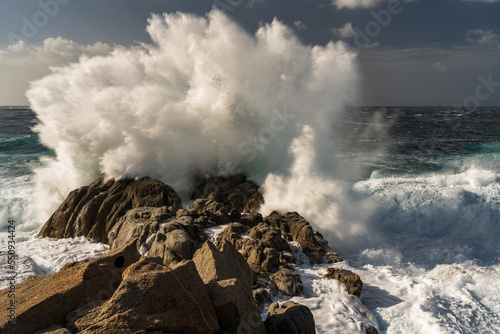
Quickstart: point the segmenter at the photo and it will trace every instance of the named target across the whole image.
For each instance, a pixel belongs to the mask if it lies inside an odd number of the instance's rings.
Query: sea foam
[[[56,158],[47,158],[43,167],[36,170],[35,180],[39,197],[39,210],[47,215],[56,208],[72,189],[88,184],[100,176],[115,178],[149,176],[171,185],[182,195],[189,194],[193,176],[245,173],[258,183],[267,182],[263,188],[266,202],[284,210],[293,210],[297,203],[307,203],[306,217],[325,229],[341,220],[344,208],[337,205],[341,198],[340,189],[328,173],[336,156],[330,136],[333,122],[343,114],[345,103],[356,101],[358,80],[356,54],[341,42],[318,46],[303,45],[290,29],[276,19],[271,23],[263,25],[251,36],[221,12],[215,10],[203,17],[179,13],[151,16],[147,29],[154,43],[127,48],[117,47],[109,56],[82,57],[78,63],[62,68],[54,69],[52,74],[34,83],[27,94],[32,108],[41,122],[35,129],[44,144],[56,152]],[[367,236],[358,221],[365,217],[351,217],[352,225],[332,233],[337,241],[352,235]],[[320,187],[317,176],[327,178],[325,187]],[[312,215],[323,210],[327,216]]]

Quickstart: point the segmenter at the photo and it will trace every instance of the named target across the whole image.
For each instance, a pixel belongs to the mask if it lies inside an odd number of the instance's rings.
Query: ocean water
[[[36,116],[26,108],[1,108],[1,152],[0,256],[6,257],[8,219],[16,220],[17,249],[20,259],[19,280],[30,274],[41,275],[53,272],[66,262],[102,254],[108,247],[80,238],[56,241],[35,238],[37,231],[70,191],[103,176],[119,178],[149,176],[169,184],[187,201],[194,175],[224,175],[243,172],[260,185],[264,196],[263,215],[273,210],[298,211],[320,231],[345,261],[335,266],[357,271],[365,284],[361,299],[347,295],[338,283],[321,279],[325,266],[311,266],[298,248],[294,248],[307,295],[296,299],[312,308],[319,333],[363,333],[363,326],[374,325],[383,333],[500,333],[500,170],[500,108],[457,109],[438,107],[344,107],[357,104],[359,81],[356,51],[341,42],[313,46],[303,44],[287,26],[277,20],[262,26],[252,35],[216,9],[204,17],[178,13],[151,16],[146,27],[153,43],[117,48],[107,56],[83,57],[73,65],[52,70],[51,74],[33,83],[26,94]]]
[[[34,198],[34,186],[32,178],[33,169],[40,165],[40,158],[54,154],[40,142],[37,135],[31,131],[36,124],[37,120],[34,113],[27,107],[0,107],[0,180],[1,184],[0,195],[2,199],[0,206],[0,230],[7,231],[8,220],[16,219],[21,223],[20,228],[26,229],[33,224],[36,216],[33,206]],[[39,222],[33,225],[37,226]]]
[[[35,205],[36,199],[36,190],[33,178],[33,170],[40,166],[44,157],[48,158],[54,155],[53,151],[44,146],[32,129],[38,122],[35,113],[26,107],[0,107],[0,256],[0,288],[5,288],[9,284],[7,278],[16,273],[16,281],[20,282],[30,275],[41,276],[53,273],[69,262],[79,261],[98,256],[108,250],[108,246],[95,243],[82,237],[62,240],[35,238],[46,218],[39,215]],[[16,270],[12,271],[8,263],[9,240],[14,236],[15,249],[9,249],[15,252],[16,258]],[[7,228],[13,219],[15,230]]]
[[[316,318],[318,333],[361,333],[361,323],[374,325],[385,333],[500,333],[500,183],[498,161],[500,157],[500,108],[487,108],[458,110],[436,107],[365,108],[349,108],[344,121],[332,126],[351,135],[349,145],[343,145],[334,172],[342,173],[359,200],[370,200],[371,218],[365,223],[377,237],[368,244],[343,247],[331,242],[331,246],[341,253],[347,260],[336,266],[356,271],[366,283],[360,301],[346,294],[337,282],[321,280],[321,275],[327,266],[310,266],[305,258],[297,254],[307,297],[294,299],[311,307]],[[64,263],[96,256],[107,250],[106,246],[80,238],[65,240],[35,239],[34,234],[44,222],[39,221],[33,205],[36,193],[32,171],[40,166],[42,157],[53,157],[53,152],[42,145],[31,129],[38,122],[34,113],[26,107],[1,107],[0,111],[1,137],[1,209],[3,233],[1,245],[5,248],[7,220],[16,219],[19,260],[18,281],[31,274],[42,275],[57,271]],[[332,140],[344,140],[348,137],[344,134]],[[365,128],[378,128],[367,133]]]

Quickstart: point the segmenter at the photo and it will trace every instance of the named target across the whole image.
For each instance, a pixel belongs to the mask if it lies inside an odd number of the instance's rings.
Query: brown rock
[[[264,219],[267,223],[276,229],[279,230],[284,238],[290,241],[294,240],[293,239],[290,233],[290,228],[282,215],[276,211],[274,211],[266,217]]]
[[[308,307],[291,301],[288,301],[279,306],[277,302],[271,304],[267,313],[265,324],[268,334],[316,334],[314,317]]]
[[[264,259],[263,257],[264,247],[262,241],[253,239],[244,239],[241,254],[247,262],[253,272],[258,275],[261,270],[261,266]]]
[[[139,244],[141,245],[153,234],[158,232],[160,223],[163,223],[174,215],[168,207],[162,207],[158,208],[152,207],[139,207],[128,211],[123,217],[121,217],[108,234],[108,241],[112,248],[119,247],[130,240],[136,238],[139,240]]]
[[[346,288],[349,294],[359,297],[361,293],[363,285],[362,281],[358,275],[348,270],[342,269],[328,268],[328,272],[324,277],[328,279],[335,279],[341,282]]]
[[[111,296],[116,288],[121,283],[123,270],[139,259],[136,244],[137,240],[131,240],[128,244],[121,248],[110,251],[96,259],[80,262],[67,264],[57,273],[42,277],[28,279],[16,285],[16,307],[17,324],[14,328],[8,324],[7,312],[1,312],[0,327],[2,333],[32,333],[46,328],[53,325],[62,325],[66,317],[70,312],[91,301],[107,299]],[[0,307],[5,311],[10,303],[7,288],[0,292]]]
[[[196,224],[191,216],[182,216],[167,222],[162,227],[159,232],[165,234],[167,234],[176,229],[181,229],[185,231],[190,237],[194,238],[200,231],[200,227]]]
[[[215,308],[221,333],[235,334],[240,333],[265,333],[265,327],[258,310],[251,295],[249,295],[241,283],[236,279],[230,279],[209,283],[208,286],[210,299]]]
[[[183,260],[187,260],[192,259],[192,254],[193,242],[189,235],[182,229],[176,229],[164,234],[161,231],[157,233],[154,241],[148,253],[148,256],[161,258],[164,265],[169,266],[177,263]]]
[[[230,219],[225,205],[223,203],[212,200],[202,199],[196,199],[187,209],[188,214],[193,217],[207,217],[208,221],[216,225],[220,225],[229,223]]]
[[[230,212],[233,208],[239,212],[249,213],[258,211],[263,203],[263,196],[259,193],[257,185],[251,181],[247,180],[247,177],[242,175],[236,175],[238,176],[222,177],[217,177],[199,180],[198,185],[192,195],[192,199],[199,199],[197,198],[209,199],[224,203]]]
[[[301,280],[300,275],[293,270],[287,268],[283,268],[271,275],[270,278],[275,284],[279,292],[286,295],[291,296],[299,296],[303,295],[303,285]]]
[[[73,334],[69,330],[60,326],[56,325],[52,326],[43,330],[38,331],[33,334]]]
[[[266,247],[273,248],[279,251],[283,251],[292,252],[288,242],[282,238],[282,235],[279,230],[265,222],[261,222],[256,226],[251,229],[248,236],[253,239],[261,240]]]
[[[338,254],[330,249],[327,242],[319,232],[314,231],[307,220],[295,212],[290,212],[283,216],[290,228],[290,232],[294,241],[298,242],[303,251],[308,257],[312,265],[313,264],[321,264],[325,262],[325,258],[330,263],[340,262],[342,260]]]
[[[202,279],[206,284],[213,282],[235,278],[240,282],[249,295],[252,295],[252,283],[253,285],[252,273],[247,263],[240,253],[229,243],[222,243],[220,252],[213,243],[207,241],[194,255],[193,260]]]
[[[314,231],[308,222],[301,216],[295,212],[290,212],[285,215],[285,219],[290,228],[290,231],[294,240],[299,243],[300,246],[306,254],[309,251],[315,251],[319,246],[314,235]]]
[[[320,246],[321,250],[322,251],[320,252],[325,254],[328,261],[328,263],[335,263],[342,262],[343,260],[335,251],[331,250],[329,246],[327,241],[324,238],[322,234],[317,231],[314,231],[314,234],[317,241]]]
[[[155,263],[150,259],[143,257],[140,261],[128,268],[124,273],[122,282],[111,298],[99,307],[94,309],[75,322],[79,333],[131,333],[142,330],[149,332],[157,331],[168,332],[179,332],[197,334],[214,333],[218,330],[217,319],[214,308],[209,299],[206,287],[197,273],[194,263],[190,261],[184,261],[174,268],[170,269]]]
[[[217,237],[217,244],[221,244],[224,242],[228,242],[234,246],[237,250],[241,250],[243,246],[243,241],[240,236],[247,231],[248,227],[242,224],[238,223],[232,223],[220,233]]]
[[[280,262],[286,263],[286,264],[294,266],[297,262],[297,260],[291,252],[282,252],[280,256]]]
[[[367,325],[363,326],[362,324],[362,328],[365,327],[365,333],[368,334],[379,334],[379,331],[373,326],[365,326]]]
[[[139,207],[154,207],[171,206],[177,209],[181,209],[181,200],[172,188],[158,181],[147,178],[133,179],[111,180],[106,182],[101,178],[91,185],[77,189],[70,193],[67,198],[45,224],[41,230],[38,236],[46,237],[65,238],[79,236],[84,236],[104,243],[108,243],[108,234],[117,222],[128,210]]]
[[[267,301],[271,301],[274,295],[269,291],[271,289],[267,289],[263,287],[260,287],[253,290],[253,295],[254,299],[258,302],[260,306]]]
[[[273,272],[277,270],[280,264],[280,254],[276,249],[268,247],[264,249],[263,256],[264,260],[262,263],[261,267],[261,271],[268,273],[269,273]]]
[[[236,222],[240,220],[241,218],[241,212],[233,208],[233,209],[230,210],[230,217],[231,221]]]
[[[259,213],[252,213],[248,214],[245,214],[241,216],[239,222],[242,224],[247,226],[251,228],[252,227],[256,226],[261,222],[263,222],[263,218],[261,214]]]

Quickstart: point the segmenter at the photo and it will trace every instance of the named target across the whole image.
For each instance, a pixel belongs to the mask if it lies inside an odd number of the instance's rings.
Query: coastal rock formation
[[[164,223],[171,217],[175,216],[175,211],[172,212],[173,207],[139,207],[128,211],[125,215],[121,217],[108,234],[108,241],[111,247],[112,248],[116,248],[127,242],[131,239],[136,238],[139,240],[139,245],[143,245],[150,236],[158,232],[160,224]]]
[[[248,226],[235,222],[230,225],[222,231],[222,232],[218,234],[217,239],[217,243],[220,244],[227,242],[234,246],[236,250],[241,250],[243,246],[243,239],[240,237],[248,231]]]
[[[89,302],[98,302],[109,298],[122,281],[122,273],[126,268],[139,259],[135,240],[131,240],[128,244],[119,249],[111,251],[99,258],[81,262],[67,264],[58,272],[48,276],[35,278],[31,277],[16,285],[16,312],[17,322],[15,326],[9,325],[4,311],[0,322],[0,329],[6,333],[27,334],[54,325],[63,325],[67,315],[74,310]],[[0,291],[0,307],[4,310],[8,308],[10,301],[7,289]]]
[[[73,334],[69,330],[60,326],[56,325],[55,325],[48,328],[36,332],[33,334]]]
[[[252,278],[252,274],[248,265],[242,256],[234,248],[231,244],[227,243],[222,244],[219,251],[212,242],[206,242],[194,255],[193,260],[202,279],[206,283],[208,283],[225,280],[234,278],[238,280],[245,291],[251,296],[252,287],[253,283]]]
[[[249,333],[262,334],[266,333],[264,325],[257,308],[251,295],[249,295],[246,287],[237,279],[229,279],[209,283],[208,286],[210,299],[215,307],[216,312],[220,329],[220,333]]]
[[[109,243],[111,250],[100,258],[66,265],[58,273],[40,278],[30,278],[17,285],[17,327],[9,327],[7,317],[1,318],[0,331],[7,333],[142,333],[155,332],[178,333],[315,333],[314,317],[306,306],[287,301],[280,307],[274,300],[288,296],[303,296],[304,289],[301,277],[295,270],[297,263],[303,263],[302,251],[312,265],[343,261],[329,246],[327,241],[297,212],[281,213],[274,211],[265,218],[257,211],[263,201],[258,187],[243,176],[203,180],[194,191],[195,201],[185,209],[181,207],[181,201],[173,189],[163,183],[146,178],[105,182],[101,179],[88,186],[73,191],[43,227],[40,236],[69,237],[80,235]],[[346,270],[330,268],[325,278],[338,280],[344,284],[350,294],[360,296],[362,283],[358,275]],[[9,302],[7,289],[0,292],[0,307],[8,308]],[[259,315],[271,303],[265,324]],[[371,334],[377,328],[366,325],[363,330]]]
[[[206,334],[215,333],[218,329],[216,312],[209,299],[207,289],[197,272],[193,261],[185,261],[171,269],[155,263],[151,259],[143,258],[128,268],[123,274],[123,280],[109,300],[84,314],[73,323],[77,332],[86,334],[111,333],[132,333],[138,331],[182,332],[197,334]]]
[[[255,278],[254,282],[253,291],[254,298],[260,303],[267,301],[271,301],[274,296],[279,293],[291,296],[297,296],[302,295],[303,290],[300,276],[296,274],[293,268],[296,261],[291,252],[291,248],[286,238],[287,237],[293,240],[290,235],[283,235],[278,225],[273,226],[260,215],[254,215],[256,222],[252,228],[241,223],[234,223],[230,225],[219,234],[217,238],[218,244],[228,243],[234,246],[241,254],[246,261]],[[284,279],[290,279],[286,283]]]
[[[183,260],[191,259],[192,257],[194,245],[193,241],[187,233],[182,229],[175,229],[167,232],[166,229],[162,229],[157,235],[148,253],[149,256],[161,258],[164,265],[166,266],[175,265]]]
[[[183,260],[190,260],[197,249],[201,248],[201,243],[205,241],[205,237],[202,231],[203,227],[194,222],[193,218],[189,216],[181,216],[181,217],[167,221],[155,235],[150,245],[145,246],[144,251],[147,251],[148,256],[160,258],[165,266],[175,265]]]
[[[229,212],[235,211],[236,212],[250,213],[257,212],[264,202],[262,194],[258,192],[259,186],[248,180],[246,176],[240,175],[234,175],[236,176],[222,177],[216,177],[198,180],[197,185],[193,192],[192,197],[194,199],[208,199],[223,203],[226,205]]]
[[[268,334],[316,334],[314,317],[308,307],[291,301],[287,301],[280,306],[277,302],[271,304],[267,313],[265,324]]]
[[[251,293],[252,282],[250,269],[239,253],[229,244],[223,245],[220,251],[213,245],[207,242],[194,256],[195,261],[182,261],[174,266],[166,267],[152,258],[139,256],[135,238],[122,248],[110,251],[100,258],[67,265],[57,273],[45,277],[28,279],[16,286],[16,298],[20,306],[17,310],[17,323],[14,327],[8,324],[9,319],[3,314],[0,324],[0,329],[2,333],[75,333],[94,333],[177,332],[198,334],[223,333],[265,333],[265,327]],[[0,305],[6,309],[10,301],[7,288],[0,292]]]
[[[308,257],[312,265],[313,264],[321,264],[325,262],[325,257],[329,263],[333,263],[343,261],[336,252],[334,252],[328,247],[328,243],[323,239],[322,235],[314,231],[308,221],[296,212],[288,212],[283,218],[290,229],[290,233],[294,241],[295,241],[299,244],[303,251]],[[275,220],[279,219],[275,214],[273,218]]]
[[[82,236],[104,243],[108,243],[108,234],[120,218],[125,215],[128,210],[140,207],[161,207],[166,206],[181,209],[181,199],[171,187],[158,181],[146,177],[138,179],[111,180],[106,182],[101,178],[89,186],[82,187],[71,192],[66,199],[44,225],[39,234],[42,237],[64,238]]]
[[[210,226],[226,224],[230,222],[229,216],[225,205],[220,202],[212,200],[201,199],[197,199],[185,210],[179,210],[176,217],[187,215],[197,219],[201,223],[207,225],[206,227]]]
[[[328,272],[323,276],[328,279],[334,279],[340,281],[346,288],[349,294],[354,295],[359,298],[362,290],[363,284],[359,276],[351,271],[343,269],[328,268]]]
[[[301,280],[300,275],[293,270],[287,268],[283,268],[278,271],[270,276],[271,281],[274,283],[278,291],[285,295],[292,296],[299,296],[303,294],[303,285]]]

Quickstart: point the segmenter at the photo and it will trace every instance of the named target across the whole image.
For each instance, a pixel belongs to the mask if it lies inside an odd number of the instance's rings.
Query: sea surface
[[[37,135],[31,129],[38,123],[34,113],[28,107],[0,107],[0,195],[1,199],[0,208],[1,230],[6,230],[8,220],[17,220],[24,230],[26,225],[32,225],[36,219],[36,214],[33,210],[33,205],[34,188],[32,170],[40,165],[40,158],[53,155],[52,151],[41,144]]]
[[[349,190],[357,199],[370,202],[371,216],[360,225],[374,234],[369,243],[347,247],[331,239],[331,246],[347,260],[337,266],[358,272],[365,284],[360,303],[355,297],[346,295],[338,284],[320,279],[325,266],[310,266],[297,250],[306,297],[296,299],[309,306],[315,315],[318,333],[362,333],[360,323],[373,323],[384,333],[500,333],[500,107],[461,109],[441,107],[350,107],[332,126],[331,145],[338,147],[331,172],[348,185]],[[0,242],[2,262],[6,255],[8,220],[15,220],[19,262],[18,281],[31,274],[44,275],[58,270],[64,263],[96,256],[107,250],[107,246],[81,238],[62,240],[34,238],[43,223],[33,204],[37,195],[33,171],[43,163],[43,159],[53,157],[54,152],[42,145],[32,129],[38,122],[34,113],[27,107],[0,107]],[[6,267],[0,264],[0,272],[7,273]]]
[[[43,157],[53,157],[54,153],[43,145],[32,129],[38,122],[36,116],[29,108],[20,106],[0,107],[0,258],[0,289],[8,286],[9,282],[8,278],[15,274],[17,283],[31,275],[42,276],[56,272],[66,263],[88,259],[98,256],[110,248],[106,245],[102,245],[83,238],[76,238],[59,240],[47,238],[35,238],[46,218],[41,218],[35,206],[36,193],[33,170],[41,166]],[[8,250],[16,254],[16,267],[14,272],[8,264]],[[15,244],[9,243],[13,239]],[[8,223],[14,221],[12,225]]]

